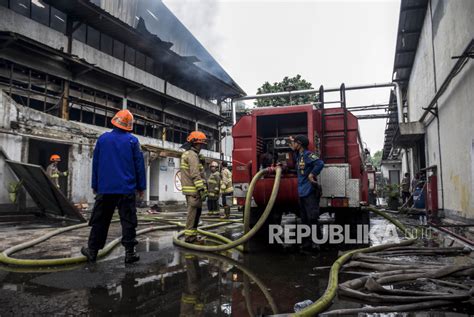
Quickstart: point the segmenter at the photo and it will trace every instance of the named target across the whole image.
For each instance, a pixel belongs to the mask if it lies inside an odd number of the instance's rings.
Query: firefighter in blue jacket
[[[91,228],[87,247],[81,248],[81,253],[86,256],[89,262],[96,262],[98,251],[104,247],[112,217],[116,207],[118,208],[122,229],[122,244],[125,248],[125,263],[132,263],[138,261],[139,257],[135,251],[137,218],[136,211],[136,193],[142,198],[146,185],[144,160],[138,139],[129,132],[133,130],[133,115],[127,110],[120,110],[113,118],[111,122],[115,127],[112,131],[102,134],[97,141],[93,157],[92,188],[96,196],[96,200],[89,224]]]
[[[303,135],[299,135],[290,138],[290,145],[295,153],[295,158],[298,181],[298,193],[300,205],[302,223],[309,226],[314,225],[318,225],[320,196],[321,194],[319,185],[316,178],[324,167],[324,162],[316,156],[317,155],[308,150],[309,141],[307,137]],[[311,238],[307,238],[303,243],[302,249],[313,249],[313,244]]]

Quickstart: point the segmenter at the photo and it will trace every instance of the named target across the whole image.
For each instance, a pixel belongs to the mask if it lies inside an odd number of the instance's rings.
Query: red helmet
[[[132,131],[133,129],[133,123],[134,119],[133,115],[129,110],[125,109],[117,112],[113,118],[112,117],[111,123],[116,127],[126,131]]]
[[[53,154],[52,156],[51,154],[50,161],[53,162],[59,162],[61,161],[61,157],[59,155],[55,154]]]
[[[192,131],[187,138],[187,142],[191,143],[206,144],[207,144],[207,138],[205,134],[203,132],[199,131]]]

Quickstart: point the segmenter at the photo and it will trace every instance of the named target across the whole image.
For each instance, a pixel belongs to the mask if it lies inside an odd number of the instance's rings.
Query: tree
[[[269,82],[265,82],[257,91],[257,94],[261,94],[277,92],[291,91],[295,90],[314,89],[311,83],[302,78],[299,74],[294,77],[290,78],[288,76],[284,77],[282,81],[277,83],[270,84]],[[300,95],[288,97],[281,97],[258,99],[256,100],[255,105],[258,107],[277,106],[294,105],[306,104],[316,102],[318,101],[318,94],[313,94],[309,95]]]
[[[369,160],[373,166],[377,168],[377,170],[380,170],[381,163],[383,152],[382,150],[378,150],[380,151],[376,151],[372,157],[372,154],[369,158]]]

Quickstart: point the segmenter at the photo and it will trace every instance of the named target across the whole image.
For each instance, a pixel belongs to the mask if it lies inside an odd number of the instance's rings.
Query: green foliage
[[[400,196],[400,186],[396,184],[387,184],[386,187],[386,197],[390,200],[398,200]]]
[[[379,150],[369,157],[369,160],[372,165],[378,169],[376,170],[380,170],[381,163],[383,152],[382,150]]]
[[[269,82],[265,82],[257,91],[257,94],[261,94],[279,92],[298,90],[313,89],[312,84],[304,79],[303,80],[299,74],[294,77],[290,78],[288,76],[284,77],[282,81],[277,83],[270,84]],[[279,106],[294,105],[298,105],[312,103],[318,101],[318,94],[314,94],[310,95],[303,95],[287,97],[277,97],[273,98],[257,99],[255,103],[256,107]]]

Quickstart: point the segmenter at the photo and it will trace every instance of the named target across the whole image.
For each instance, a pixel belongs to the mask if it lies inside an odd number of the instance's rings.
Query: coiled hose
[[[383,217],[392,223],[403,232],[409,236],[409,239],[396,243],[386,244],[353,250],[345,253],[336,260],[331,267],[329,278],[328,285],[323,295],[311,305],[300,311],[294,314],[294,316],[300,316],[304,317],[309,316],[314,316],[324,311],[329,306],[336,295],[338,284],[338,274],[341,267],[356,253],[367,253],[380,251],[389,248],[397,246],[404,246],[413,244],[416,240],[407,230],[404,225],[384,212],[375,208],[367,207],[366,210],[371,211]]]
[[[271,212],[278,193],[282,171],[281,167],[277,167],[276,172],[275,179],[270,197],[267,205],[261,217],[251,230],[245,230],[249,228],[250,218],[251,202],[254,189],[258,180],[267,173],[268,173],[274,170],[270,168],[264,169],[258,172],[253,178],[249,186],[246,197],[246,201],[244,211],[244,235],[238,239],[225,244],[212,246],[191,244],[179,239],[184,234],[184,230],[180,232],[174,237],[173,242],[177,245],[190,249],[198,251],[212,252],[229,250],[229,249],[234,248],[246,242],[252,238],[264,224]],[[199,232],[206,235],[211,235],[211,233],[203,231]],[[213,232],[212,235],[217,236]]]

